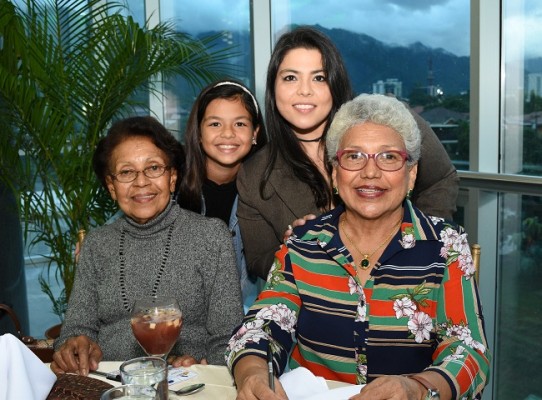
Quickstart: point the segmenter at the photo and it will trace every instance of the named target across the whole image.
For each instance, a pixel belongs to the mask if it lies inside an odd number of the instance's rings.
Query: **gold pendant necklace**
[[[394,227],[390,234],[386,238],[380,245],[371,252],[367,253],[360,251],[346,231],[345,226],[347,223],[346,217],[346,213],[343,213],[341,220],[343,227],[343,232],[349,242],[354,248],[362,257],[362,259],[359,264],[359,268],[363,270],[367,270],[370,266],[370,258],[380,249],[387,243],[389,242],[399,227],[402,221],[402,217]],[[353,267],[356,267],[355,262]]]

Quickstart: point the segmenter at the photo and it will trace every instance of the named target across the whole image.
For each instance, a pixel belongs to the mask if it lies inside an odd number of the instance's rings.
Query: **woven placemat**
[[[101,394],[114,386],[104,381],[86,376],[71,374],[61,374],[58,377],[50,393],[47,398],[47,400],[100,400]]]

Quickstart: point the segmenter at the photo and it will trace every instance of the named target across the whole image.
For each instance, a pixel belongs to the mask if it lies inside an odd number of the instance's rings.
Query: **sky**
[[[360,33],[364,33],[388,44],[407,46],[415,42],[420,42],[429,47],[442,48],[458,56],[467,56],[470,52],[470,0],[272,0],[273,15],[283,17],[274,20],[274,28],[279,29],[286,24],[291,23],[312,25],[317,23],[327,28],[341,28]],[[181,20],[182,29],[193,33],[214,29],[249,29],[248,0],[202,0],[195,2],[188,0],[161,0],[161,14],[163,18],[172,17]],[[526,56],[542,56],[542,0],[505,0],[504,13],[507,17],[504,25],[516,52],[519,44],[524,43]],[[198,12],[189,18],[182,19],[183,11],[197,8]]]
[[[507,0],[503,11],[505,18],[504,28],[508,36],[507,42],[513,44],[505,49],[505,54],[507,58],[522,58],[524,49],[526,58],[533,57],[542,57],[542,1],[538,0]]]
[[[319,24],[327,28],[341,28],[359,33],[363,33],[387,44],[407,46],[418,41],[431,48],[441,48],[459,56],[468,56],[470,52],[470,0],[271,0],[274,24],[273,28],[279,31],[285,24]],[[179,23],[182,30],[193,34],[211,30],[248,30],[250,22],[249,15],[249,0],[159,0],[161,18]],[[502,0],[504,21],[503,25],[506,38],[505,43],[513,44],[504,48],[506,57],[518,58],[542,57],[542,0]],[[143,14],[144,0],[118,0],[128,5],[136,15]],[[498,7],[499,0],[490,0],[489,7]],[[24,0],[12,0],[18,4],[24,4]],[[252,0],[257,2],[266,0]]]
[[[338,27],[360,33],[364,33],[386,43],[406,46],[418,41],[430,47],[437,48],[443,48],[457,55],[469,55],[470,30],[469,21],[469,0],[342,0],[336,3],[324,0],[298,0],[290,3],[292,20],[298,23],[313,24],[317,22],[327,28]],[[286,4],[289,1],[277,1],[277,5]],[[333,3],[341,5],[340,10]],[[287,14],[283,12],[278,14]]]

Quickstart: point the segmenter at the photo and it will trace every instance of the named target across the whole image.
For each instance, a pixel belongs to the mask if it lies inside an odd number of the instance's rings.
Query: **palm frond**
[[[153,83],[160,79],[166,80],[174,76],[181,76],[196,88],[229,71],[226,60],[235,54],[230,50],[217,45],[220,35],[199,40],[175,30],[171,23],[162,23],[151,29],[136,23],[133,18],[121,16],[124,4],[100,0],[27,0],[24,9],[7,0],[0,0],[0,127],[4,133],[0,139],[0,180],[19,195],[25,232],[30,244],[45,244],[50,253],[46,255],[50,266],[57,266],[57,277],[65,286],[65,297],[55,299],[55,310],[63,310],[61,303],[69,298],[75,270],[73,251],[78,229],[103,224],[115,211],[113,202],[95,179],[91,163],[94,148],[112,121],[136,106],[142,105],[133,95],[139,91],[155,92]]]

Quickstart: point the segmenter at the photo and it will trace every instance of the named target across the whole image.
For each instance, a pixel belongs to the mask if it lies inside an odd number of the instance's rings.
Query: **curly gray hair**
[[[343,104],[339,110],[335,115],[326,137],[327,156],[330,163],[336,163],[336,156],[341,140],[347,131],[354,126],[368,122],[387,126],[395,131],[403,138],[409,158],[406,165],[413,165],[419,160],[421,148],[421,134],[413,116],[404,104],[400,101],[393,97],[377,94],[362,94]]]

